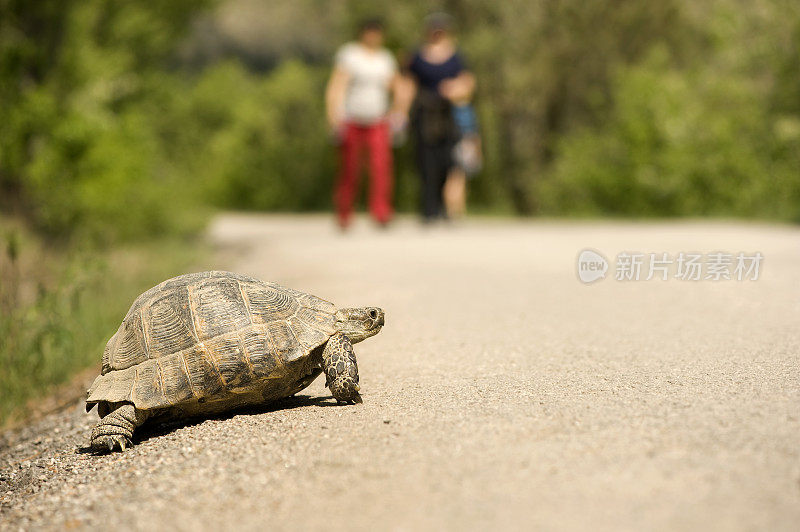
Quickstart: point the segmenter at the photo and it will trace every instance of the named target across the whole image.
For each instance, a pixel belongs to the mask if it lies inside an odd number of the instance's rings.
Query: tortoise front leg
[[[131,445],[131,440],[134,430],[145,422],[148,416],[147,412],[136,408],[132,404],[124,403],[103,417],[97,425],[92,429],[90,447],[96,452],[111,452],[115,450],[124,451],[126,447]]]
[[[323,366],[326,376],[327,384],[337,402],[343,403],[363,403],[358,391],[360,390],[357,364],[352,344],[347,336],[341,333],[335,333],[328,341],[322,353]]]

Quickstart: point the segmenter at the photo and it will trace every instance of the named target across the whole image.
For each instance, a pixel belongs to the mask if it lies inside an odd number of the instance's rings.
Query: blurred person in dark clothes
[[[416,161],[422,183],[421,192],[421,205],[423,221],[428,222],[441,218],[463,214],[465,202],[466,172],[474,173],[476,166],[474,156],[476,146],[460,145],[466,134],[477,133],[477,123],[470,103],[475,85],[475,78],[466,66],[465,61],[452,36],[452,17],[443,13],[435,13],[425,18],[425,42],[410,60],[407,69],[408,76],[413,80],[416,91],[411,113],[411,124],[416,146]]]

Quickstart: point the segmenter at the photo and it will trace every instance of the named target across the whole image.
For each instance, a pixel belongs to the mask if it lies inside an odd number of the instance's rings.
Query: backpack
[[[412,119],[417,125],[416,130],[421,141],[426,144],[434,144],[457,141],[458,135],[452,114],[451,103],[436,91],[425,88],[420,88],[417,94],[412,111]]]

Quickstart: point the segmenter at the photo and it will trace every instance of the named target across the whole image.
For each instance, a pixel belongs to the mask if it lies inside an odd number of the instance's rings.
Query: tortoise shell
[[[289,389],[294,381],[309,370],[294,371],[314,349],[324,344],[335,331],[335,314],[337,309],[333,304],[311,295],[249,277],[222,271],[209,271],[179,276],[165,281],[142,294],[136,299],[117,331],[108,342],[103,355],[101,373],[88,392],[87,410],[97,403],[129,402],[144,410],[165,408],[237,394],[244,394],[260,388],[269,380]]]

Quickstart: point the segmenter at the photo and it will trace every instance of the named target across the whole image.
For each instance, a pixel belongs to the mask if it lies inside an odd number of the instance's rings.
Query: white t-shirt
[[[389,90],[391,81],[397,71],[397,64],[395,59],[387,49],[372,50],[368,49],[359,43],[355,42],[346,44],[339,49],[336,55],[335,64],[349,75],[349,83],[346,90],[344,106],[344,116],[346,120],[364,124],[369,124],[377,122],[385,116],[388,110],[389,102]]]

